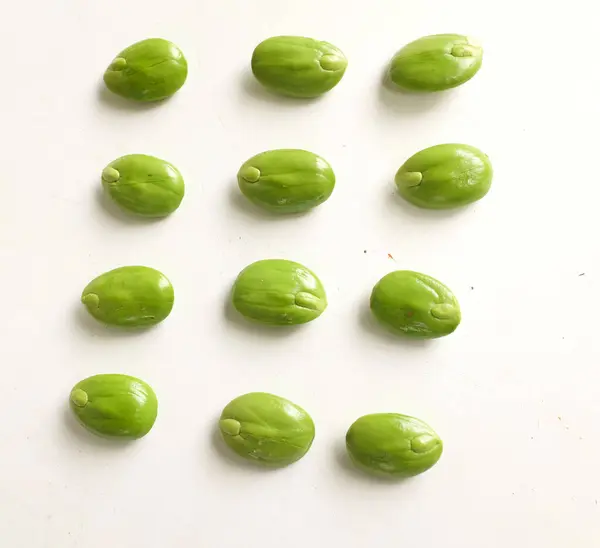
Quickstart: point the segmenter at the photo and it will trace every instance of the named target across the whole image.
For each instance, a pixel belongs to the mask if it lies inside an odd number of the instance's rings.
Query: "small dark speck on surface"
[[[474,290],[474,287],[472,286],[469,288],[472,290]]]
[[[392,257],[391,253],[389,253],[387,254],[388,258],[389,258],[393,260],[395,260],[393,256]]]
[[[578,275],[580,277],[585,275],[585,272],[581,273]]]
[[[562,417],[560,416],[557,417],[559,421],[562,421]]]
[[[366,254],[367,252],[367,250],[364,250],[363,253]]]
[[[344,144],[343,143],[342,148],[346,148],[348,146]]]
[[[535,438],[532,436],[529,438],[532,440]]]

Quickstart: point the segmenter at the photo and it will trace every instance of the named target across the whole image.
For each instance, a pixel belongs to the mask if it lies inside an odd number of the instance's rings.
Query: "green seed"
[[[302,324],[313,320],[320,316],[327,306],[326,294],[321,282],[312,271],[300,264],[286,260],[271,259],[258,261],[245,268],[238,276],[234,284],[232,299],[234,307],[245,317],[267,324],[280,325],[289,325]]]
[[[232,400],[224,409],[220,417],[219,428],[225,443],[239,455],[247,459],[269,466],[283,467],[295,462],[304,456],[310,448],[315,435],[315,429],[313,421],[309,414],[300,407],[285,399],[268,393],[249,393]]]
[[[442,144],[425,149],[415,154],[402,165],[395,176],[396,184],[402,197],[416,206],[432,209],[447,209],[467,205],[484,197],[489,191],[493,175],[493,170],[488,157],[475,147],[461,144]]]
[[[253,74],[261,84],[272,91],[285,95],[302,98],[310,98],[319,96],[332,89],[342,78],[347,66],[347,61],[342,51],[331,44],[309,38],[293,36],[277,36],[268,39],[260,43],[254,50],[251,63]]]
[[[434,466],[441,456],[443,449],[442,441],[431,427],[419,419],[397,413],[377,413],[363,416],[353,423],[346,435],[346,445],[348,453],[354,463],[368,473],[395,478],[411,477],[422,473]]]
[[[85,288],[80,299],[93,317],[102,322],[110,325],[132,327],[144,327],[156,324],[165,319],[171,312],[174,301],[174,292],[171,283],[160,271],[144,266],[126,266],[109,271],[92,280]]]
[[[70,406],[80,423],[91,431],[103,436],[136,439],[145,436],[151,429],[156,419],[158,406],[156,395],[150,386],[143,381],[134,377],[118,374],[100,374],[80,381],[72,390],[70,396]]]
[[[413,91],[425,91],[429,92],[445,90],[456,87],[470,80],[478,71],[482,63],[483,50],[479,45],[465,36],[454,34],[441,34],[423,37],[410,43],[402,48],[392,59],[389,74],[391,81],[402,88]]]
[[[418,339],[429,339],[441,337],[453,333],[460,323],[461,317],[459,303],[449,288],[434,278],[420,273],[405,270],[392,272],[383,277],[374,287],[371,295],[370,306],[373,313],[380,321],[395,331]]]
[[[169,41],[158,38],[152,38],[135,43],[119,53],[104,73],[104,81],[109,90],[123,97],[138,101],[147,102],[161,100],[171,96],[181,88],[186,80],[188,71],[187,62],[181,50]]]
[[[151,217],[163,217],[175,211],[179,206],[183,198],[185,190],[184,181],[179,171],[171,164],[156,157],[139,154],[131,154],[117,159],[110,163],[102,172],[102,184],[113,200],[125,209],[142,216]]]
[[[267,210],[280,213],[296,213],[306,211],[326,201],[332,193],[335,185],[335,176],[331,167],[324,159],[311,152],[293,149],[281,149],[261,153],[247,160],[241,167],[237,176],[240,189],[249,200]]]

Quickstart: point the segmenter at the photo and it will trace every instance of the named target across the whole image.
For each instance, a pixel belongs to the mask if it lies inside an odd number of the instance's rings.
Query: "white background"
[[[548,2],[457,0],[343,2],[339,0],[168,0],[14,2],[2,17],[1,152],[0,276],[3,292],[0,325],[0,547],[5,548],[238,548],[450,546],[454,548],[563,547],[593,548],[600,544],[600,379],[597,341],[600,280],[598,245],[598,128],[600,124],[597,29],[589,4],[576,0],[561,9]],[[228,400],[255,389],[282,395],[308,409],[317,424],[317,438],[306,458],[286,469],[268,472],[231,459],[214,434],[215,420]],[[269,330],[246,323],[226,309],[227,294],[238,271],[254,260],[277,257],[300,261],[319,274],[328,292],[329,308],[317,321],[297,330]],[[445,441],[445,455],[430,472],[397,485],[370,480],[349,467],[342,448],[346,429],[359,415],[383,410],[412,414],[430,423]],[[426,146],[461,141],[485,150],[496,169],[491,192],[483,201],[456,212],[424,212],[404,204],[394,192],[393,175],[406,158]],[[304,217],[273,218],[260,213],[241,198],[234,178],[240,164],[257,152],[282,147],[306,148],[324,156],[334,167],[338,185],[329,201]],[[451,286],[462,304],[463,322],[455,334],[425,345],[391,338],[369,320],[368,297],[372,286],[387,272],[402,268],[424,271]],[[264,93],[249,75],[249,59],[257,42],[277,34],[298,34],[330,41],[345,51],[350,65],[340,85],[322,99],[311,103],[280,99]],[[127,445],[93,438],[70,419],[66,402],[73,383],[103,371],[138,375],[154,386],[160,401],[159,418],[147,438]],[[144,264],[161,270],[173,281],[177,300],[171,316],[158,328],[139,334],[113,332],[89,320],[78,300],[82,287],[97,274],[125,264]],[[381,87],[382,72],[396,49],[421,35],[452,31],[477,37],[485,47],[484,66],[474,80],[452,92],[414,98]],[[110,160],[128,153],[150,153],[173,162],[184,173],[187,194],[178,212],[163,222],[139,222],[116,211],[100,198],[100,171]],[[121,48],[155,35],[180,45],[189,62],[189,80],[173,99],[159,105],[135,106],[110,95],[101,87],[102,72]]]

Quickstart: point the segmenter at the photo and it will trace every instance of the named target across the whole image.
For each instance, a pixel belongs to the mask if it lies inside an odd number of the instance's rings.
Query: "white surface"
[[[582,1],[569,2],[569,12],[537,2],[427,1],[306,1],[64,0],[12,3],[0,36],[2,54],[0,272],[3,289],[0,402],[0,545],[4,548],[320,547],[389,548],[402,546],[596,548],[600,541],[600,438],[600,400],[597,328],[600,284],[597,159],[599,124],[596,25]],[[215,419],[229,399],[252,390],[272,391],[304,406],[317,422],[317,438],[306,458],[288,469],[268,473],[227,459],[213,433]],[[318,272],[328,291],[330,306],[321,319],[293,333],[266,331],[224,313],[225,298],[238,271],[252,261],[269,257],[296,259]],[[345,430],[358,415],[397,410],[429,421],[445,440],[445,454],[432,471],[398,486],[374,482],[350,469],[342,455]],[[450,141],[474,144],[489,153],[496,171],[491,193],[478,204],[456,213],[425,213],[404,205],[394,193],[393,174],[406,157],[427,146]],[[240,198],[234,178],[240,164],[256,152],[281,147],[307,148],[330,160],[339,180],[331,200],[305,217],[275,219],[262,216]],[[455,291],[463,308],[464,321],[456,334],[430,344],[408,344],[388,337],[369,323],[366,308],[371,287],[381,276],[397,268],[418,269],[441,279]],[[249,57],[258,41],[275,34],[300,34],[332,41],[348,55],[350,66],[340,85],[320,101],[308,104],[268,97],[248,78]],[[146,378],[159,394],[160,416],[150,436],[123,447],[89,436],[70,421],[65,401],[73,383],[99,372],[124,372]],[[95,275],[124,264],[146,264],[163,270],[175,285],[177,306],[159,328],[140,335],[116,335],[88,321],[77,301],[82,287]],[[440,31],[476,35],[485,45],[484,67],[471,82],[451,93],[414,99],[382,89],[379,76],[392,54],[409,40]],[[107,210],[99,198],[99,171],[116,156],[135,152],[153,154],[173,162],[186,177],[187,193],[179,211],[163,223],[135,222]],[[121,48],[151,35],[165,37],[180,45],[189,60],[189,81],[171,101],[154,107],[135,107],[103,93],[99,84],[104,68]]]

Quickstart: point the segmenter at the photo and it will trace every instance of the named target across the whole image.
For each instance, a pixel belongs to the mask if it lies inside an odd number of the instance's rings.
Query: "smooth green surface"
[[[415,338],[426,339],[438,338],[452,333],[459,325],[461,318],[459,303],[448,287],[432,277],[416,272],[404,270],[389,273],[385,276],[374,286],[370,300],[370,306],[373,313],[380,321],[395,331]]]
[[[249,200],[267,210],[280,213],[293,213],[304,212],[326,201],[333,191],[335,184],[335,175],[330,165],[321,157],[311,152],[295,149],[280,149],[261,153],[247,160],[241,167],[237,176],[240,189]]]
[[[493,171],[489,158],[477,148],[462,144],[442,144],[425,149],[415,154],[402,165],[395,176],[395,182],[402,197],[416,206],[432,209],[447,209],[463,206],[479,200],[487,194],[491,186]]]
[[[271,394],[258,392],[243,395],[233,400],[224,408],[219,421],[219,429],[227,445],[242,457],[265,465],[281,467],[289,465],[303,457],[311,446],[315,435],[315,429],[313,421],[308,413],[300,407],[285,399]]]
[[[109,90],[123,97],[138,101],[147,102],[161,100],[171,96],[181,88],[186,80],[188,71],[187,62],[181,50],[171,42],[158,38],[151,38],[133,44],[119,53],[106,70],[104,74],[104,81]]]
[[[406,90],[428,92],[441,91],[456,87],[471,79],[478,71],[482,63],[483,49],[476,43],[465,36],[454,34],[440,34],[423,37],[406,45],[393,57],[389,70],[389,76],[392,82]]]
[[[92,280],[85,288],[82,293],[81,300],[91,315],[99,321],[111,325],[129,327],[144,327],[156,324],[165,319],[171,312],[174,301],[174,290],[169,280],[160,272],[152,268],[141,266],[125,266],[107,272]]]
[[[183,178],[179,171],[170,163],[155,157],[141,154],[131,154],[117,159],[110,163],[102,172],[102,184],[113,200],[123,208],[136,214],[148,217],[163,217],[168,215],[178,208],[186,191]]]
[[[376,475],[399,478],[411,477],[422,473],[434,466],[441,456],[443,449],[442,441],[432,428],[421,420],[405,415],[393,413],[379,413],[364,416],[355,421],[349,429],[346,436],[346,445],[348,453],[353,462],[366,472]]]
[[[251,63],[253,74],[261,84],[272,91],[289,96],[303,98],[309,98],[316,97],[332,89],[342,78],[347,66],[347,60],[341,50],[329,43],[310,38],[293,36],[277,36],[268,39],[260,43],[254,50]]]
[[[269,259],[255,262],[244,269],[238,276],[234,284],[232,298],[233,305],[245,317],[267,324],[280,325],[302,324],[316,319],[325,310],[327,303],[325,291],[320,281],[314,273],[299,263],[277,259]]]
[[[87,378],[79,382],[72,390],[70,396],[70,406],[80,423],[93,432],[103,436],[136,439],[145,436],[151,429],[156,419],[158,407],[156,395],[150,386],[138,378],[119,374],[102,374]]]

